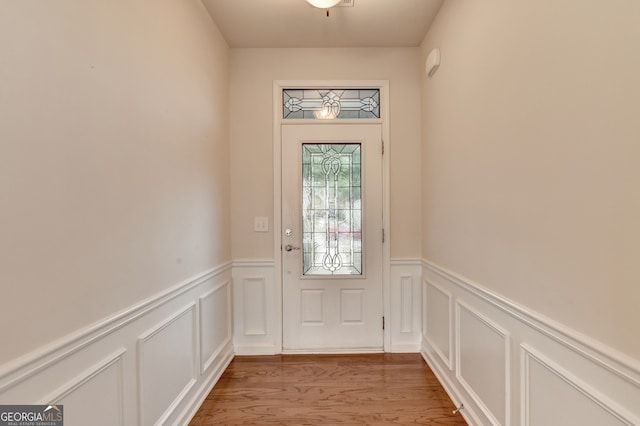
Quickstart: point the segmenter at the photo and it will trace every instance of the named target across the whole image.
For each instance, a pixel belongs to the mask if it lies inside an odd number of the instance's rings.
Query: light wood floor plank
[[[239,356],[233,360],[190,423],[190,426],[221,425],[467,425],[461,415],[453,415],[452,411],[455,407],[429,368],[419,354],[368,354],[364,355],[307,355]]]

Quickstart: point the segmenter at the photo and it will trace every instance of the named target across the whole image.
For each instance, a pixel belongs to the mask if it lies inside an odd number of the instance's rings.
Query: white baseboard
[[[460,413],[469,425],[480,425],[481,423],[478,417],[473,410],[474,407],[464,406],[457,393],[455,385],[450,378],[442,368],[441,364],[436,361],[431,354],[424,350],[421,350],[421,355],[441,384],[451,399],[455,406],[459,408],[462,406]],[[427,346],[427,342],[423,342],[423,346]]]
[[[198,275],[95,324],[86,327],[8,363],[0,367],[0,404],[41,404],[56,403],[65,405],[65,426],[79,425],[106,426],[137,424],[186,424],[233,357],[232,335],[231,278],[231,264],[227,263]]]
[[[486,289],[478,284],[425,260],[422,267],[423,315],[423,335],[421,341],[421,353],[457,406],[465,404],[461,413],[470,425],[537,425],[541,424],[622,425],[640,424],[640,377],[637,360],[630,360],[602,344],[580,334]]]
[[[224,372],[233,359],[234,355],[233,349],[229,341],[222,351],[217,362],[210,372],[196,391],[191,399],[185,402],[183,411],[178,415],[176,420],[173,424],[174,426],[183,425],[187,425],[197,412]]]

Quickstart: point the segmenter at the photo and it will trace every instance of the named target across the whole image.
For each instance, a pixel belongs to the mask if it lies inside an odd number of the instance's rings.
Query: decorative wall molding
[[[182,282],[141,302],[111,316],[61,338],[12,361],[0,366],[0,394],[8,389],[67,357],[116,331],[153,310],[198,286],[214,277],[229,271],[231,267],[231,261],[223,264]]]
[[[400,333],[412,333],[414,329],[413,326],[413,303],[414,296],[413,292],[414,284],[414,277],[411,275],[400,275],[400,301],[401,305],[400,326]]]
[[[122,380],[122,360],[123,356],[127,351],[123,347],[115,353],[84,372],[70,382],[64,385],[59,389],[55,391],[50,395],[38,402],[43,405],[49,403],[60,403],[66,397],[76,391],[84,385],[109,368],[115,366],[117,367],[120,383]],[[119,400],[122,398],[122,389],[118,389]]]
[[[234,357],[233,349],[229,341],[220,347],[220,355],[216,360],[214,365],[210,368],[210,372],[203,376],[205,379],[198,385],[196,390],[184,405],[184,407],[172,424],[175,426],[182,425],[187,425],[196,413],[206,398],[210,393]]]
[[[155,326],[139,337],[137,342],[138,406],[139,424],[164,424],[169,417],[195,384],[197,380],[198,361],[196,356],[197,350],[196,303],[191,304]],[[187,364],[177,363],[176,359],[183,361],[187,360]],[[159,400],[159,395],[166,396],[167,400]],[[154,347],[147,348],[157,340]],[[157,412],[161,413],[158,418]],[[183,376],[178,375],[185,372]],[[163,342],[163,335],[166,335]]]
[[[515,318],[580,355],[586,357],[632,384],[640,387],[640,360],[633,359],[595,340],[538,313],[530,310],[463,277],[431,262],[424,260],[424,267],[428,270],[441,276],[457,286],[474,294],[504,311]]]
[[[276,265],[274,261],[258,259],[254,261],[250,260],[233,261],[233,291],[234,323],[233,340],[235,353],[241,355],[279,354],[282,350],[281,335],[281,321],[280,284],[276,282]],[[390,274],[391,286],[385,296],[390,300],[386,302],[390,307],[388,313],[385,317],[385,326],[390,342],[386,349],[395,352],[420,352],[422,288],[420,279],[422,264],[421,259],[396,259],[391,261]]]
[[[447,368],[451,370],[455,369],[453,360],[454,354],[454,333],[453,298],[451,293],[440,286],[424,279],[423,292],[424,296],[423,307],[424,312],[423,317],[423,333],[424,337]],[[436,341],[437,325],[446,326],[446,332],[441,334],[446,336],[446,353],[444,348]],[[443,304],[437,304],[436,292],[442,295],[447,301]],[[438,310],[445,310],[445,315],[438,315]]]
[[[153,423],[159,421],[164,424],[187,424],[233,357],[231,337],[231,262],[207,271],[144,300],[99,322],[86,327],[0,367],[0,404],[13,403],[41,403],[62,402],[67,406],[65,410],[71,424],[113,425]],[[145,387],[169,380],[169,385],[145,393]],[[113,417],[95,418],[95,410],[109,412]],[[164,397],[161,389],[168,389]],[[212,311],[222,311],[218,316]]]
[[[420,352],[420,340],[422,325],[421,309],[422,301],[421,274],[421,259],[392,259],[390,265],[390,270],[389,313],[385,318],[385,326],[390,336],[390,352]]]
[[[113,393],[115,405],[108,410],[104,412],[102,416],[105,423],[112,424],[115,416],[116,425],[124,425],[124,408],[123,373],[123,357],[127,351],[121,347],[117,352],[96,364],[49,395],[43,398],[37,403],[43,405],[52,403],[57,404],[67,404],[66,399],[76,393],[81,393],[84,387],[97,380],[101,374],[105,374],[109,369],[114,369],[116,377],[115,389],[111,389]],[[81,408],[87,417],[93,416],[95,412],[93,408],[84,404]],[[104,400],[103,395],[92,395],[88,399],[87,403],[95,402],[99,398],[101,406]],[[67,411],[67,421],[71,415],[71,419],[79,417],[76,412],[72,414]]]
[[[455,327],[456,347],[455,354],[456,364],[455,373],[458,381],[492,424],[510,424],[510,346],[509,333],[464,302],[457,300],[455,309],[456,315]],[[462,351],[467,344],[471,347],[468,356],[471,365],[468,370],[474,370],[475,383],[471,383],[465,372],[467,368],[463,362]],[[463,333],[464,321],[462,320],[464,312],[469,313],[468,317],[473,319],[480,328],[476,327],[475,332],[467,336]],[[491,348],[491,335],[497,336],[500,347]],[[501,409],[495,408],[496,403],[502,405]],[[501,372],[503,376],[501,382],[499,378]],[[502,421],[496,417],[501,416]]]
[[[421,259],[415,258],[393,258],[390,262],[391,266],[418,266],[418,267],[422,266],[423,261]]]
[[[275,264],[274,260],[264,259],[258,259],[254,260],[248,259],[237,259],[233,261],[233,268],[274,268]]]
[[[246,277],[242,280],[243,310],[243,332],[245,336],[263,336],[267,334],[267,313],[268,306],[266,284],[266,279],[263,275],[262,277]]]
[[[429,346],[428,342],[423,337],[421,355],[430,368],[434,373],[456,407],[460,407],[463,403],[463,400],[457,388],[456,382],[451,374],[443,368],[443,364],[436,362],[435,357],[427,353]],[[468,405],[465,401],[464,407],[460,412],[460,413],[469,425],[482,425],[483,423],[480,418],[476,413],[473,407]]]
[[[477,284],[425,260],[422,270],[425,293],[422,315],[429,319],[435,310],[441,318],[455,306],[453,350],[457,357],[453,372],[430,328],[429,321],[425,321],[421,346],[423,356],[443,385],[456,405],[465,404],[461,413],[470,424],[548,424],[550,413],[555,413],[554,422],[567,413],[567,419],[576,420],[581,424],[640,424],[640,384],[636,360],[627,359],[609,348],[484,288]],[[504,419],[499,415],[501,398],[504,398]],[[520,353],[520,363],[511,363],[510,359]],[[497,364],[487,367],[487,359],[493,359]],[[501,386],[486,385],[492,380]]]
[[[231,297],[231,285],[230,281],[225,281],[208,292],[199,297],[198,304],[199,314],[200,352],[200,374],[204,374],[221,354],[225,347],[231,343],[233,327],[231,309],[232,304]],[[227,327],[214,327],[213,333],[207,333],[208,327],[207,326],[212,324],[225,324]]]
[[[281,353],[280,313],[278,311],[279,304],[277,299],[280,293],[276,287],[275,278],[275,265],[273,261],[265,260],[242,260],[233,262],[233,345],[236,354],[247,355],[263,355]]]
[[[640,424],[640,419],[627,411],[609,397],[577,377],[567,371],[559,365],[525,343],[520,345],[521,357],[521,405],[522,409],[521,416],[521,425],[528,426],[532,424],[531,419],[532,410],[531,403],[532,398],[531,389],[532,374],[531,369],[532,364],[536,363],[560,380],[569,388],[580,394],[594,406],[600,409],[621,425],[636,425]],[[577,421],[575,412],[569,414],[577,423],[584,424],[583,422]],[[550,399],[557,396],[553,393],[549,392],[545,389]]]

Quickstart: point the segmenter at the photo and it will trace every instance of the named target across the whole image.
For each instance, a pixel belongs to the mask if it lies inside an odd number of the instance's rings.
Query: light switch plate
[[[268,217],[254,217],[254,231],[257,232],[268,232],[269,230],[269,222]]]

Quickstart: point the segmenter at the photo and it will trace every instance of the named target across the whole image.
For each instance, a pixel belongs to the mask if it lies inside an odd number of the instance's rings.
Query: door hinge
[[[383,315],[382,320],[382,330],[385,330],[385,318]]]
[[[383,227],[381,231],[382,241],[383,244],[385,241],[385,231]]]
[[[383,156],[385,152],[385,147],[384,140],[381,140],[381,152]]]

